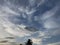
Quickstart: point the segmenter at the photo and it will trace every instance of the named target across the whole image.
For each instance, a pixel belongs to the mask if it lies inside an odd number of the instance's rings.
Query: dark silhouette
[[[25,44],[28,45],[32,45],[32,43],[33,43],[31,39],[28,39],[27,43]]]
[[[21,43],[20,45],[22,45]]]

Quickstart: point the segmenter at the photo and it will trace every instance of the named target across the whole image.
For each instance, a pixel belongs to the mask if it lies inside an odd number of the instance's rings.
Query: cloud
[[[1,6],[0,10],[1,8],[0,12],[0,16],[6,16],[14,14],[12,15],[18,15],[20,14],[16,12],[11,9],[7,6]]]
[[[42,2],[41,1],[42,4],[41,5],[43,5],[40,10],[40,3],[40,1],[38,4],[37,3],[39,0],[38,1],[36,0],[29,0],[30,6],[31,4],[32,8],[31,10],[29,6],[25,7],[23,6],[25,5],[19,6],[18,5],[15,9],[16,4],[15,6],[12,2],[13,6],[12,6],[10,2],[9,4],[9,0],[7,4],[9,5],[1,6],[0,7],[0,35],[1,37],[12,36],[16,36],[17,38],[16,37],[17,42],[20,40],[24,41],[24,39],[28,40],[26,39],[31,38],[34,43],[34,44],[43,45],[45,40],[46,41],[48,41],[44,43],[50,45],[55,45],[53,44],[57,45],[54,43],[57,42],[55,43],[59,42],[58,38],[60,34],[60,25],[59,21],[60,17],[58,15],[58,19],[56,18],[57,14],[55,13],[59,10],[58,6],[59,8],[59,5],[56,6],[50,9],[51,8],[48,7],[50,6],[48,6],[44,3],[47,3],[43,1],[45,0],[41,0]],[[26,25],[30,25],[28,26],[34,25],[34,28],[36,26],[37,28],[37,25],[40,25],[40,23],[43,25],[41,29],[35,32],[27,31],[29,30],[24,29]],[[36,3],[37,4],[39,8],[39,10],[37,11],[37,9],[33,8],[34,4],[35,5],[35,1]],[[39,12],[37,15],[37,16],[35,19],[34,16],[35,16],[37,12],[38,12]],[[37,22],[33,22],[36,20],[39,20]],[[22,25],[20,25],[20,22],[22,22]],[[25,23],[24,21],[27,19],[27,20]],[[42,7],[44,7],[45,6],[44,10]],[[42,12],[40,15],[40,11]],[[49,9],[45,9],[48,8],[50,8]],[[40,29],[41,25],[40,27],[38,26]],[[57,38],[56,39],[56,40],[53,39]],[[51,43],[52,42],[52,44],[48,44]],[[58,45],[60,43],[56,44]],[[20,17],[21,16],[23,17]],[[42,30],[44,31],[41,31]]]
[[[56,5],[54,8],[50,10],[45,12],[44,14],[43,12],[43,15],[41,19],[44,20],[48,19],[54,15],[55,15],[56,11],[57,13],[58,7]]]
[[[42,17],[43,18],[41,18],[44,23],[44,27],[47,28],[56,28],[60,26],[58,26],[59,24],[54,20],[55,18],[54,17],[56,12],[58,11],[58,6],[54,7],[56,8],[51,9],[51,10],[44,13]]]
[[[47,44],[50,45],[60,45],[60,42],[56,42],[58,43]]]
[[[42,39],[38,39],[32,38],[33,43],[38,45],[42,43],[41,40]]]
[[[13,35],[21,37],[28,36],[30,35],[30,32],[25,30],[25,29],[19,26],[19,27],[13,24],[8,23],[8,24],[4,26],[6,27],[5,31]],[[9,24],[10,24],[10,25],[9,26]],[[29,32],[29,33],[28,34],[28,32]]]
[[[0,24],[1,26],[0,27],[2,27],[0,28],[1,30],[4,30],[2,32],[5,31],[5,33],[2,34],[1,36],[4,36],[5,35],[6,38],[7,34],[9,35],[19,36],[19,37],[29,36],[31,34],[31,32],[27,31],[23,27],[24,27],[24,25],[21,25],[21,26],[20,25],[16,25],[9,20],[10,17],[13,17],[14,18],[13,16],[18,15],[20,14],[14,11],[7,6],[1,6],[1,8],[0,8],[1,10],[0,10]],[[10,15],[10,14],[12,14]],[[2,29],[1,28],[2,28]],[[23,29],[22,28],[23,28]],[[23,31],[24,30],[24,31]],[[29,33],[28,33],[29,32]],[[19,34],[20,34],[20,35]]]
[[[35,5],[36,0],[29,0],[30,5],[33,6]]]

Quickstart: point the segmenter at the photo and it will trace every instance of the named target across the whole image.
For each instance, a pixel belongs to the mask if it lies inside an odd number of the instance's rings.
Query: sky
[[[60,0],[0,0],[0,38],[13,37],[15,37],[15,40],[13,41],[19,42],[23,42],[23,43],[27,41],[28,39],[32,39],[32,40],[34,44],[35,45],[60,45]]]

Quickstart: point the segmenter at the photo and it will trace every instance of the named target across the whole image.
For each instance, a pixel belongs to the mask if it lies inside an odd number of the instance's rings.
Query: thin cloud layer
[[[28,39],[30,38],[30,40],[31,38],[34,43],[34,45],[37,45],[35,44],[40,45],[59,45],[60,43],[59,44],[60,40],[59,41],[60,33],[60,15],[59,10],[60,12],[60,5],[59,7],[60,1],[58,0],[45,0],[47,1],[41,0],[27,0],[29,1],[25,0],[26,1],[20,0],[15,1],[17,0],[2,0],[4,1],[0,0],[0,2],[3,2],[1,3],[0,4],[0,36],[2,37],[13,36],[17,38],[15,39],[17,43],[18,42],[22,42],[20,41],[24,42]],[[31,27],[33,28],[31,29],[36,28],[39,30],[32,32],[32,30],[30,31],[25,29],[25,27]]]

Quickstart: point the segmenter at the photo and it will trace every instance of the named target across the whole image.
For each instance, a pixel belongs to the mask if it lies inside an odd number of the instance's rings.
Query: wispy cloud
[[[54,45],[54,44],[57,45],[60,44],[59,41],[56,43],[53,41],[54,42],[49,44],[49,42],[51,42],[51,40],[50,40],[51,38],[53,38],[52,40],[55,39],[57,35],[60,35],[60,23],[59,22],[60,20],[59,19],[60,19],[59,15],[58,17],[56,17],[57,16],[57,11],[59,12],[58,10],[59,10],[60,8],[59,8],[59,5],[57,5],[50,10],[48,10],[46,11],[41,8],[42,9],[41,11],[45,11],[44,13],[41,14],[40,13],[37,15],[37,18],[34,19],[38,20],[38,21],[32,20],[31,18],[34,18],[34,16],[33,15],[35,14],[35,12],[37,11],[37,9],[33,8],[32,9],[28,6],[25,7],[20,5],[20,6],[14,5],[14,6],[12,6],[13,3],[12,4],[8,1],[8,3],[7,3],[8,5],[5,5],[5,6],[0,6],[0,35],[1,37],[6,37],[6,36],[16,36],[16,37],[19,37],[22,41],[25,41],[21,38],[28,39],[28,38],[31,38],[34,43],[34,44],[43,45],[45,43],[46,45]],[[41,23],[43,25],[42,28],[39,31],[33,32],[32,31],[28,31],[28,30],[24,29],[26,27],[26,25],[29,25],[31,23],[33,25],[34,23],[37,23],[38,24],[39,23],[40,24]],[[40,4],[40,1],[38,0],[38,1],[37,0],[29,0],[29,4],[30,4],[30,6],[32,6],[33,7],[35,4],[36,1],[38,2],[39,1],[39,3],[37,4],[37,7],[38,7],[44,3],[45,4],[46,2],[44,0],[41,0],[42,1],[41,4]],[[26,22],[29,22],[29,24],[26,23],[25,22],[23,23],[23,20],[25,21],[25,19],[27,19],[27,21]],[[20,22],[22,22],[22,25],[20,25]],[[48,41],[48,42],[44,42],[44,41]],[[49,7],[46,7],[46,8],[49,8]],[[41,31],[41,30],[44,30],[44,31]],[[46,6],[48,5],[46,4]],[[17,8],[15,8],[17,6]],[[14,7],[14,9],[12,9]],[[21,18],[21,16],[23,17]],[[26,24],[24,25],[24,23]],[[36,25],[34,25],[35,27]],[[18,38],[15,38],[18,39]],[[56,4],[54,3],[54,4]],[[41,17],[39,18],[39,17]],[[41,21],[43,21],[41,22]],[[43,29],[43,28],[45,28]],[[50,39],[48,40],[48,39]],[[7,1],[7,0],[6,0]],[[47,2],[48,2],[48,1]],[[50,2],[51,3],[51,2]],[[40,9],[40,8],[39,9]],[[32,17],[33,16],[33,17]],[[57,19],[58,18],[58,19]],[[35,21],[35,22],[34,21]],[[39,22],[40,22],[40,23]],[[17,24],[16,23],[17,23]],[[18,23],[19,23],[19,24]],[[41,26],[40,26],[41,27]],[[54,37],[54,38],[53,37]],[[58,38],[58,37],[57,37]],[[17,40],[18,41],[18,40]],[[56,41],[56,40],[55,40]]]

